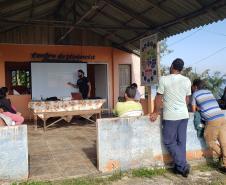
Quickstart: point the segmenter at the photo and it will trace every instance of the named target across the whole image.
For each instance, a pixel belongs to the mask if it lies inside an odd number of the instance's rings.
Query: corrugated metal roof
[[[185,31],[221,20],[226,17],[226,0],[142,0],[9,0],[2,0],[0,3],[0,32],[4,32],[19,26],[21,25],[34,24],[51,24],[57,28],[59,26],[67,28],[71,26],[70,30],[65,33],[61,40],[71,33],[71,30],[78,28],[88,29],[94,31],[98,34],[111,41],[113,45],[123,49],[134,50],[139,50],[139,39],[147,35],[155,33],[159,33],[159,38],[162,39]],[[45,19],[50,16],[52,19]]]

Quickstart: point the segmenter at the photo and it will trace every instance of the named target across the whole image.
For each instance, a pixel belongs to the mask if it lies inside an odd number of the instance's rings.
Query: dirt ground
[[[179,175],[175,175],[172,173],[167,173],[162,176],[158,176],[151,178],[131,178],[124,176],[121,180],[113,182],[113,185],[226,185],[226,174],[223,174],[217,171],[209,171],[203,172],[199,170],[193,170],[187,179]]]

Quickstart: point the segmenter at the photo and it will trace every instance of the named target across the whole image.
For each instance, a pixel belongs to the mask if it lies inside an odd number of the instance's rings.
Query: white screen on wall
[[[70,97],[72,92],[78,92],[78,89],[72,87],[67,84],[69,82],[76,84],[78,78],[77,75],[77,70],[82,69],[85,73],[85,77],[87,73],[87,64],[85,63],[50,63],[32,62],[31,65],[32,90],[32,100],[37,100],[46,99],[46,98],[55,96],[59,98],[59,99],[63,98]]]

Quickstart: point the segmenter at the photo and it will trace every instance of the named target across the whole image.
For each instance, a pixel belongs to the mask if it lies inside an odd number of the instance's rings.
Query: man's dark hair
[[[136,94],[136,88],[134,87],[128,86],[126,89],[125,93],[126,93],[128,97],[134,99]]]
[[[6,98],[6,92],[4,88],[0,88],[0,99]]]
[[[2,87],[1,89],[4,94],[7,94],[8,92],[8,88],[6,87]]]
[[[175,59],[172,63],[172,65],[173,69],[174,69],[180,72],[183,70],[184,65],[184,61],[182,59],[179,58]]]
[[[80,69],[77,71],[81,73],[84,75],[84,71]]]
[[[132,83],[131,86],[132,87],[138,88],[136,87],[138,87],[136,83]]]
[[[207,88],[206,87],[206,85],[204,81],[200,79],[195,79],[193,82],[193,86],[196,86],[198,90],[203,89]]]

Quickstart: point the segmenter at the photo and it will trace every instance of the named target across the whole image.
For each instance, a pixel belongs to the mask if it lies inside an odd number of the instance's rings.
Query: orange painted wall
[[[66,45],[62,46],[58,45],[28,45],[6,44],[0,44],[0,86],[5,86],[5,69],[4,62],[6,61],[15,62],[34,61],[31,57],[31,53],[40,53],[63,54],[71,54],[78,55],[76,54],[85,55],[95,55],[95,60],[86,60],[87,62],[104,63],[108,63],[108,71],[109,93],[109,97],[110,107],[113,107],[117,100],[119,93],[118,67],[118,64],[132,64],[132,78],[133,82],[137,82],[139,85],[139,76],[140,72],[139,61],[139,57],[133,54],[127,53],[123,51],[109,47],[82,46],[72,46]],[[27,108],[27,104],[31,99],[31,95],[11,95],[10,97],[13,103],[17,108],[19,112],[23,113],[23,114],[27,119],[29,116],[29,112]],[[142,93],[143,88],[139,87]]]
[[[118,69],[119,64],[131,64],[132,70],[131,68],[132,78],[132,83],[136,83],[138,84],[138,88],[141,94],[144,94],[144,87],[141,87],[140,84],[140,59],[138,56],[131,54],[129,54],[120,50],[116,49],[114,49],[113,54],[113,68],[115,76],[114,81],[114,87],[117,87],[115,88],[114,89],[114,104],[116,103],[119,95],[119,87],[118,89],[119,83],[119,76],[118,78],[119,72],[119,67]]]

